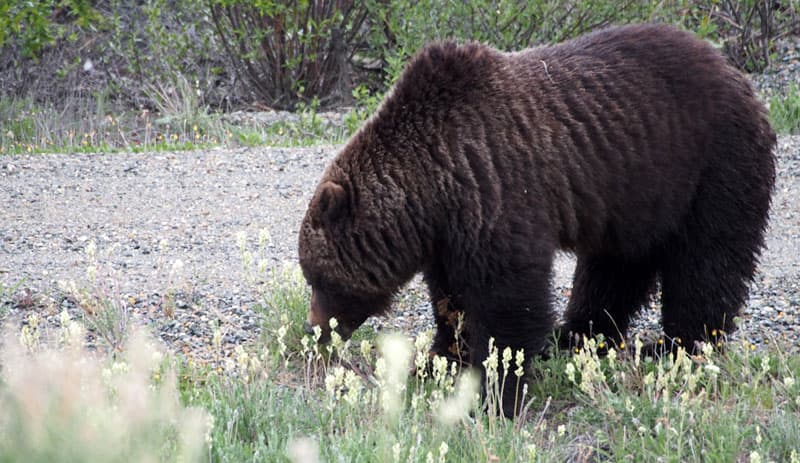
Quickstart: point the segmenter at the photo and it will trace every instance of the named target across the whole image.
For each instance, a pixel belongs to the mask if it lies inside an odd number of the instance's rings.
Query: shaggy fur
[[[560,249],[575,252],[578,261],[563,331],[620,338],[659,280],[662,288],[662,317],[665,334],[689,345],[709,337],[712,330],[733,331],[733,319],[745,301],[763,241],[774,178],[774,132],[748,81],[708,44],[671,27],[644,25],[604,30],[555,46],[505,54],[483,45],[431,44],[413,59],[376,115],[350,140],[323,174],[299,233],[299,260],[313,292],[309,321],[326,329],[329,317],[335,316],[345,337],[368,317],[388,310],[392,294],[418,271],[424,272],[437,319],[436,350],[446,353],[453,340],[453,310],[464,313],[470,362],[477,365],[486,357],[489,337],[494,337],[500,349],[506,346],[532,353],[542,351],[553,329],[549,284],[554,253]]]

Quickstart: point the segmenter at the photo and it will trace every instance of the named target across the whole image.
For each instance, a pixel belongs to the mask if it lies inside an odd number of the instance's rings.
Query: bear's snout
[[[318,343],[323,344],[328,343],[331,338],[330,334],[331,330],[327,322],[323,323],[316,323],[309,319],[304,322],[303,327],[305,333],[312,336],[316,336],[315,329],[317,326],[321,329],[319,338],[317,340]]]
[[[314,333],[313,325],[310,321],[306,320],[304,323],[303,328],[305,333],[311,335],[315,334]]]
[[[314,336],[315,334],[314,330],[317,326],[322,330],[318,341],[320,343],[326,343],[330,341],[330,334],[331,330],[330,325],[330,319],[325,313],[319,301],[317,291],[312,290],[312,294],[306,321],[304,323],[304,331],[308,334]]]

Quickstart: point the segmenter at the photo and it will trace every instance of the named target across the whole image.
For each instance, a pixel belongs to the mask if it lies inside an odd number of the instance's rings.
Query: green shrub
[[[800,90],[796,84],[792,84],[785,95],[777,95],[772,97],[769,104],[771,121],[774,129],[780,133],[787,133],[800,134]]]
[[[544,43],[558,42],[604,26],[629,22],[650,20],[663,10],[671,11],[674,7],[642,1],[613,2],[609,1],[543,0],[532,2],[520,2],[512,0],[481,0],[477,1],[455,0],[440,1],[430,0],[404,0],[389,2],[368,0],[374,23],[369,39],[370,49],[383,62],[390,82],[396,78],[407,58],[427,42],[434,40],[481,41],[503,50],[517,50]]]
[[[715,25],[714,34],[732,63],[739,68],[748,72],[761,72],[770,64],[774,51],[775,39],[793,33],[800,33],[800,2],[793,0],[786,2],[774,2],[759,0],[730,1],[714,2],[707,7],[707,19]],[[690,2],[695,9],[704,3],[696,1]]]
[[[775,40],[783,36],[800,33],[800,2],[673,0],[654,2],[642,0],[540,0],[529,2],[506,0],[346,0],[289,2],[285,0],[209,0],[198,4],[189,0],[153,0],[130,2],[119,0],[0,0],[0,116],[4,129],[0,135],[0,152],[36,152],[68,149],[81,151],[125,147],[188,145],[224,139],[209,124],[211,110],[238,107],[304,109],[301,124],[253,128],[225,128],[221,134],[247,145],[279,142],[288,137],[292,144],[311,144],[319,134],[341,135],[314,117],[316,109],[338,104],[358,104],[346,117],[344,132],[351,133],[371,114],[414,52],[431,40],[481,41],[504,50],[516,50],[539,44],[557,42],[608,25],[647,21],[673,23],[719,45],[736,65],[748,71],[760,71],[773,60]],[[143,126],[126,131],[105,121],[143,121]],[[190,127],[186,137],[175,138],[174,127]],[[108,139],[106,132],[111,131],[120,140]]]
[[[29,58],[35,58],[39,56],[43,49],[53,44],[57,38],[64,37],[68,30],[68,24],[74,24],[81,27],[89,25],[97,20],[98,13],[92,6],[92,2],[85,0],[34,0],[30,1],[0,0],[0,49],[10,43],[18,47],[22,57]]]
[[[217,33],[237,73],[248,82],[250,91],[266,105],[276,108],[293,108],[300,102],[310,102],[315,96],[323,105],[349,96],[349,61],[359,40],[367,13],[361,2],[351,0],[286,2],[280,1],[210,0],[211,12]]]
[[[207,106],[219,106],[227,96],[218,93],[217,87],[224,73],[220,65],[224,62],[205,5],[187,0],[151,0],[134,5],[121,0],[110,0],[106,21],[110,22],[107,45],[98,51],[103,66],[109,69],[109,85],[113,86],[116,93],[122,95],[137,108],[155,109],[162,115],[195,121],[198,117],[203,115]]]

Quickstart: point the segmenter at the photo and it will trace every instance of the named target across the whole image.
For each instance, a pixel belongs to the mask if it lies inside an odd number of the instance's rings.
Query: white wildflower
[[[97,247],[95,241],[93,240],[86,245],[85,251],[86,255],[91,259],[94,259],[96,256]]]
[[[406,386],[406,381],[412,354],[412,350],[409,340],[404,336],[397,334],[392,334],[381,338],[379,342],[379,349],[381,353],[381,358],[385,362],[381,374],[378,378],[381,395],[381,403],[384,410],[388,415],[393,416],[399,412],[402,406],[403,397]],[[376,377],[379,372],[376,365]]]
[[[258,241],[259,245],[260,246],[258,247],[263,248],[272,242],[272,239],[268,229],[264,228],[263,228],[259,230]]]
[[[513,356],[512,351],[510,347],[506,347],[503,349],[502,356],[502,365],[504,372],[504,374],[506,374],[510,367],[510,363],[512,359]]]
[[[515,361],[517,367],[514,373],[518,378],[524,375],[524,349],[520,349],[516,352]]]
[[[770,368],[769,356],[765,355],[761,360],[761,370],[763,374],[765,374],[769,372]]]
[[[344,377],[344,387],[346,391],[344,395],[344,399],[349,405],[354,406],[358,405],[360,401],[361,392],[363,388],[363,384],[360,378],[351,370],[346,370]]]
[[[475,404],[479,389],[479,378],[475,372],[471,370],[467,370],[460,375],[457,381],[454,394],[441,403],[436,417],[442,423],[448,425],[452,425],[467,417]]]
[[[395,463],[399,463],[401,460],[401,447],[399,442],[395,443],[392,447],[393,460]]]
[[[439,449],[439,461],[440,463],[444,463],[446,460],[446,456],[449,450],[449,448],[448,444],[444,441],[441,442]]]
[[[371,351],[372,351],[372,347],[371,343],[367,340],[362,340],[360,344],[360,351],[362,355],[365,359],[369,359]]]
[[[572,362],[568,362],[565,367],[565,373],[568,379],[572,384],[576,383],[575,373],[576,371],[575,366]]]
[[[245,231],[239,231],[236,235],[236,239],[237,245],[242,253],[244,253],[246,249],[247,245],[247,235]]]

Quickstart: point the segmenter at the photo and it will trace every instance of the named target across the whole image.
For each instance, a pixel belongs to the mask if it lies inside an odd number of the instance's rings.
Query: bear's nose
[[[307,319],[304,323],[304,324],[303,328],[306,334],[312,335],[314,334],[314,330],[312,325]]]

